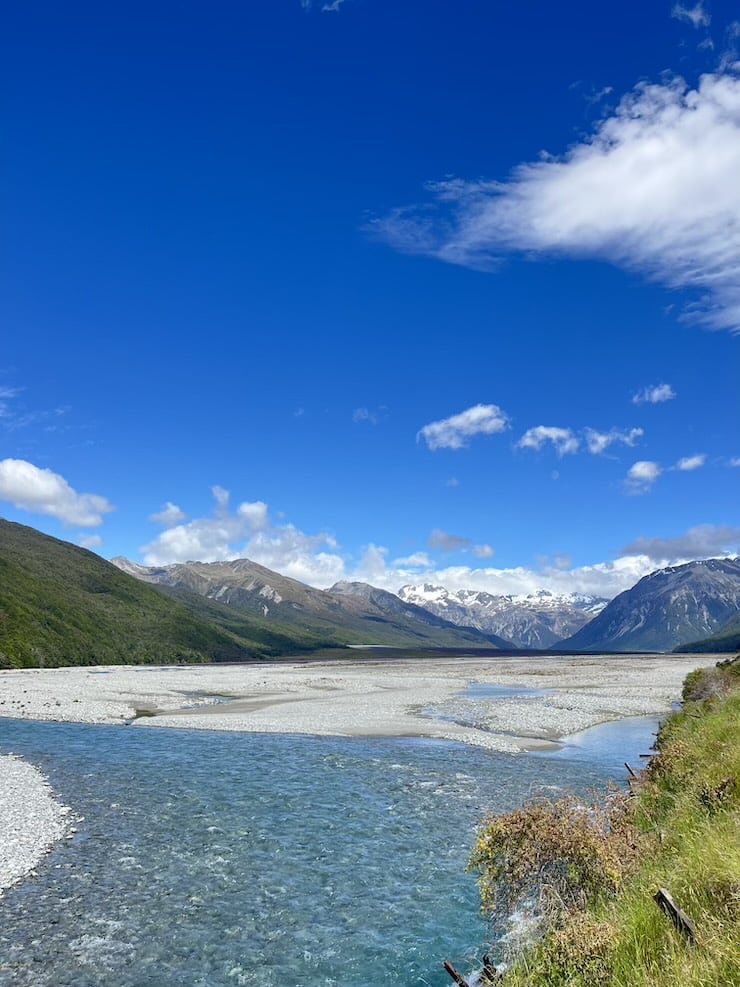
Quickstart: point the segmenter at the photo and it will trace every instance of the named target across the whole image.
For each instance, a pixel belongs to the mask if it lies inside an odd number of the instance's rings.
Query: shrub
[[[586,807],[572,795],[555,802],[535,798],[519,809],[504,815],[490,816],[484,823],[472,853],[469,869],[478,869],[483,910],[492,913],[502,910],[509,912],[527,902],[534,903],[550,924],[555,924],[569,912],[584,908],[589,901],[616,893],[636,853],[636,833],[630,821],[631,810],[625,795],[613,793],[606,807],[598,805]]]

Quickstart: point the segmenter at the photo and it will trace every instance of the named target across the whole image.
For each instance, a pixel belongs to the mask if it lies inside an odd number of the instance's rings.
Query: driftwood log
[[[471,987],[468,983],[458,972],[451,963],[447,961],[443,961],[443,966],[446,971],[454,982],[460,987]]]
[[[687,914],[677,906],[668,890],[661,887],[654,896],[655,902],[661,909],[671,920],[678,931],[692,944],[696,942],[696,934],[694,924]]]

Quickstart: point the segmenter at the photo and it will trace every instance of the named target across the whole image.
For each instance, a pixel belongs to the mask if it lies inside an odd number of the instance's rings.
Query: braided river
[[[238,987],[439,987],[450,982],[440,964],[445,958],[464,971],[472,969],[487,948],[498,961],[508,926],[493,927],[480,916],[475,876],[464,872],[478,824],[487,812],[510,810],[537,793],[555,795],[564,787],[584,794],[626,777],[623,762],[650,748],[656,720],[631,717],[575,735],[556,754],[501,754],[442,740],[335,738],[162,729],[141,730],[85,724],[0,720],[0,752],[21,754],[46,775],[60,800],[76,814],[75,832],[48,855],[29,879],[7,892],[0,904],[0,984],[15,987]]]

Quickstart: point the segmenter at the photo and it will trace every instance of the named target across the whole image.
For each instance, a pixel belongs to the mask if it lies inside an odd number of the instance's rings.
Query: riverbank
[[[627,983],[636,987],[704,987],[737,984],[740,967],[740,745],[737,728],[740,717],[740,658],[688,677],[684,686],[685,706],[662,723],[654,756],[632,784],[632,797],[615,804],[605,822],[595,811],[585,826],[583,811],[567,813],[561,801],[487,819],[480,833],[475,862],[481,869],[483,893],[497,890],[512,872],[523,888],[530,873],[580,874],[574,899],[559,888],[559,903],[543,940],[519,955],[501,981],[502,987],[621,987]],[[526,857],[531,846],[546,847],[543,860]],[[558,825],[547,842],[548,824],[557,818]]]
[[[448,739],[498,751],[514,752],[551,746],[562,737],[621,716],[663,715],[680,694],[681,684],[688,671],[714,663],[711,656],[621,656],[438,657],[388,660],[376,659],[281,664],[185,666],[121,666],[0,671],[0,714],[18,718],[96,723],[130,723],[136,728],[169,727],[250,732],[370,737],[401,736]]]
[[[12,755],[1,755],[0,760],[0,894],[30,874],[47,852],[71,831],[70,809],[60,804],[54,796],[44,776],[30,764]]]

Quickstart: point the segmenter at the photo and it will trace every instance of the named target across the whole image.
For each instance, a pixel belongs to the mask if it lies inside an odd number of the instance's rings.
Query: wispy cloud
[[[35,425],[42,425],[47,432],[55,431],[59,428],[54,422],[66,415],[70,408],[65,407],[59,407],[51,409],[31,409],[15,400],[25,391],[23,387],[0,386],[0,427],[7,431],[12,432]]]
[[[447,449],[457,450],[467,446],[471,438],[477,435],[489,435],[502,432],[509,427],[508,417],[498,406],[491,404],[478,404],[460,413],[441,420],[435,421],[423,426],[417,435],[417,439],[423,439],[430,450]]]
[[[401,208],[369,225],[374,232],[399,250],[430,255],[447,262],[480,269],[493,269],[503,255],[511,251],[600,258],[640,273],[673,289],[689,289],[700,297],[686,309],[690,317],[710,328],[740,330],[740,122],[740,69],[736,62],[722,71],[705,74],[694,89],[679,77],[660,84],[639,84],[597,128],[591,137],[570,148],[564,155],[519,165],[507,181],[449,179],[428,185],[433,204]]]
[[[591,454],[598,455],[604,452],[611,444],[618,443],[633,447],[638,439],[644,435],[644,430],[640,428],[633,428],[625,432],[615,428],[607,432],[600,432],[591,428],[585,428],[584,434],[588,450]]]
[[[365,423],[373,425],[377,425],[387,418],[387,407],[382,405],[375,409],[371,409],[367,407],[359,407],[354,410],[352,416],[352,420],[356,423]]]
[[[149,519],[154,522],[162,525],[165,527],[171,527],[182,522],[186,519],[186,514],[176,505],[168,501],[159,511],[150,515]]]
[[[658,463],[651,461],[638,461],[632,465],[628,471],[627,478],[625,484],[627,491],[634,494],[642,494],[648,492],[663,471]]]
[[[689,22],[696,29],[703,27],[708,27],[711,22],[711,17],[700,1],[690,8],[680,3],[676,3],[673,8],[671,14],[673,18]]]
[[[318,6],[322,13],[339,13],[345,1],[346,0],[331,0],[320,4],[314,0],[300,0],[301,6],[307,12]]]
[[[694,454],[696,455],[680,458],[676,464],[675,469],[679,471],[693,471],[704,466],[707,458],[706,454]]]
[[[429,548],[443,551],[449,553],[461,550],[470,546],[471,542],[469,538],[467,538],[448,533],[441,529],[435,527],[430,534],[427,543]]]
[[[412,554],[408,556],[395,559],[392,564],[397,568],[430,568],[433,564],[428,554],[420,551]]]
[[[473,545],[473,554],[480,559],[489,559],[493,557],[495,553],[493,547],[487,544]]]
[[[548,443],[552,444],[559,456],[577,453],[581,442],[571,429],[552,426],[537,426],[527,430],[518,442],[517,447],[525,449],[539,450]]]
[[[87,528],[100,526],[103,522],[103,515],[116,509],[104,496],[88,493],[79,493],[60,475],[48,469],[42,469],[27,461],[16,459],[0,460],[0,501],[9,502],[19,509],[31,513],[54,517],[65,524]]]
[[[10,402],[20,393],[20,389],[11,387],[0,387],[0,419],[8,419],[12,415]]]
[[[655,563],[670,563],[700,559],[735,553],[740,549],[740,528],[728,526],[717,526],[706,524],[691,528],[684,534],[673,538],[641,537],[626,545],[621,551],[622,556],[646,556]]]
[[[638,405],[648,403],[652,404],[661,403],[674,399],[676,395],[670,384],[662,384],[647,386],[633,395],[632,399],[632,403]]]

